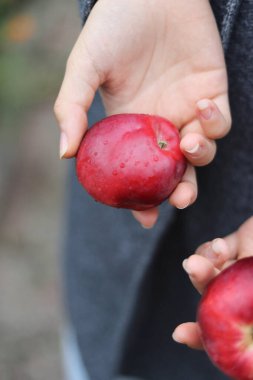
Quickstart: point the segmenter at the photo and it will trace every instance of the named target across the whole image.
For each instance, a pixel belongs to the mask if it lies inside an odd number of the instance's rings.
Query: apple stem
[[[165,141],[158,141],[158,144],[161,149],[165,149],[167,146],[167,142]]]

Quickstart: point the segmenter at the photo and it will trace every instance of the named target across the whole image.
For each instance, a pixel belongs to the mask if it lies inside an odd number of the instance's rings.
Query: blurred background
[[[81,28],[76,0],[0,0],[0,380],[55,380],[62,379],[61,357],[59,333],[64,317],[61,294],[60,251],[64,228],[64,198],[66,194],[66,177],[67,163],[58,159],[58,132],[52,110],[54,101],[61,82],[67,57]]]

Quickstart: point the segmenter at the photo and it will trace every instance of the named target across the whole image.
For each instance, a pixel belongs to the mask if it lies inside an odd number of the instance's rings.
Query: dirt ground
[[[60,262],[60,250],[64,228],[64,198],[66,194],[65,182],[67,163],[58,159],[58,132],[52,111],[53,104],[62,76],[67,56],[78,34],[80,25],[76,0],[36,0],[24,3],[21,8],[10,13],[0,28],[0,168],[0,380],[62,380],[61,358],[59,332],[64,319],[62,304]],[[18,35],[15,29],[18,25]]]

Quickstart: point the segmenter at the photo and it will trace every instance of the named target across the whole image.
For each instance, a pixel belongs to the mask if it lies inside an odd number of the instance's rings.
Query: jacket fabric
[[[73,162],[70,171],[68,221],[64,260],[66,303],[82,357],[92,380],[114,380],[121,375],[138,377],[147,380],[184,380],[188,378],[196,380],[221,380],[227,378],[214,368],[204,352],[194,351],[172,342],[171,333],[178,324],[184,321],[195,320],[196,309],[199,296],[190,283],[181,266],[183,259],[192,254],[198,245],[208,240],[230,233],[253,214],[253,12],[253,0],[236,1],[214,0],[211,3],[222,38],[228,71],[230,99],[233,123],[232,129],[228,136],[218,142],[218,153],[213,163],[198,170],[199,197],[196,203],[188,209],[179,211],[163,205],[158,223],[153,230],[143,230],[126,210],[113,209],[96,203],[83,191],[77,181]],[[89,114],[90,125],[104,116],[104,110],[97,96]],[[84,22],[95,2],[81,0],[81,11]]]

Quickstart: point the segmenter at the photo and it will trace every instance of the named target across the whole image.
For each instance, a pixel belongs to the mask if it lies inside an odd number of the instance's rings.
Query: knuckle
[[[62,121],[63,117],[63,112],[64,106],[63,108],[63,103],[60,98],[57,98],[55,102],[54,107],[53,106],[54,113],[58,122],[60,123]]]
[[[221,138],[226,136],[229,132],[230,131],[232,126],[232,122],[231,115],[229,114],[222,124],[221,128],[220,129],[220,136]]]
[[[210,152],[210,156],[209,163],[215,158],[217,151],[217,145],[215,141],[213,141],[211,145]]]
[[[253,229],[253,216],[251,216],[247,221],[247,223],[252,233]]]
[[[76,66],[75,60],[72,54],[70,54],[67,60],[66,65],[66,72],[70,71],[74,71],[73,70]]]
[[[212,140],[206,139],[205,139],[201,142],[200,147],[198,154],[194,156],[196,157],[190,157],[189,160],[194,166],[204,166],[210,163],[214,158],[216,154],[217,148],[216,142]]]
[[[231,130],[232,124],[232,119],[230,115],[229,115],[227,119],[226,120],[224,130],[225,135]]]
[[[230,115],[229,118],[227,122],[227,133],[231,130],[232,126],[232,119]]]

